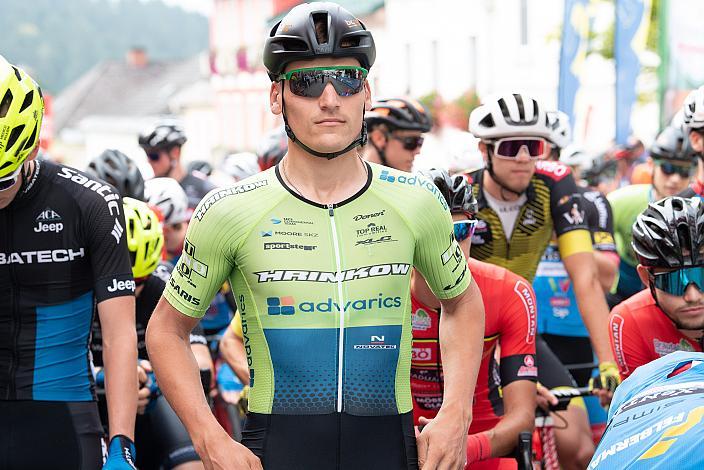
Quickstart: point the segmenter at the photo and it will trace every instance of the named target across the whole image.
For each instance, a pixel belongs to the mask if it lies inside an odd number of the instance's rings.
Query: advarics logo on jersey
[[[64,227],[61,216],[51,208],[47,207],[36,217],[37,226],[33,228],[35,232],[39,233],[44,232],[53,232],[58,233],[62,231]]]
[[[382,170],[379,179],[390,183],[396,183],[394,182],[405,184],[412,186],[421,186],[434,195],[441,204],[443,208],[447,210],[448,206],[445,199],[433,182],[426,179],[418,175],[407,176],[406,174],[401,174],[397,176],[391,175],[388,170]]]

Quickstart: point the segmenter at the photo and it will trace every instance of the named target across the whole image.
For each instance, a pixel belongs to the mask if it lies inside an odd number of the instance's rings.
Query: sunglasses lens
[[[545,149],[545,141],[538,139],[514,139],[510,140],[501,140],[497,143],[495,153],[505,157],[517,157],[521,149],[525,146],[530,156],[534,158],[542,156]]]
[[[409,150],[414,150],[422,146],[424,139],[423,137],[407,137],[403,139],[403,145],[404,149]]]
[[[704,267],[692,267],[690,268],[684,268],[674,271],[666,273],[661,273],[654,275],[654,281],[655,287],[675,296],[683,296],[690,283],[695,283],[699,289],[704,291]]]
[[[157,161],[160,159],[160,155],[159,152],[148,152],[147,155],[148,159],[152,161]]]
[[[323,92],[328,83],[332,83],[333,86],[338,95],[344,97],[351,96],[360,92],[363,88],[365,75],[362,70],[352,69],[315,69],[313,70],[302,70],[292,72],[289,79],[289,86],[292,93],[298,96],[313,98],[319,97]]]
[[[659,165],[663,173],[668,176],[672,175],[676,173],[681,177],[685,178],[689,178],[691,174],[691,167],[687,167],[682,165],[678,165],[668,162],[660,162]]]
[[[472,237],[476,224],[476,220],[465,220],[454,222],[453,226],[455,238],[459,243],[467,239]]]

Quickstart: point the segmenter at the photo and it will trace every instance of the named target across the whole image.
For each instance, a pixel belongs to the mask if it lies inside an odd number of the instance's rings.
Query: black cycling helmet
[[[122,197],[128,197],[142,201],[144,201],[144,179],[136,163],[123,153],[118,150],[112,149],[107,149],[89,163],[85,172],[108,183],[115,187]]]
[[[653,159],[680,162],[689,164],[693,162],[698,155],[692,148],[688,136],[681,126],[668,126],[659,134],[650,149],[650,154]]]
[[[429,132],[432,127],[432,120],[422,104],[414,100],[399,98],[392,98],[388,99],[381,99],[373,103],[371,109],[365,116],[365,121],[369,130],[373,129],[374,125],[385,124],[392,130],[410,130],[424,132]]]
[[[375,45],[372,35],[360,20],[338,4],[330,2],[314,2],[299,5],[290,10],[283,19],[273,26],[265,43],[263,61],[271,80],[275,81],[289,63],[295,61],[313,59],[319,57],[351,57],[357,59],[362,67],[369,70],[375,61]],[[327,31],[327,41],[322,43],[317,42],[316,23]]]
[[[685,198],[673,196],[649,204],[645,211],[638,216],[633,226],[632,232],[633,236],[632,246],[640,264],[647,267],[679,268],[689,266],[699,266],[704,265],[704,205],[699,197]]]
[[[176,146],[182,146],[187,140],[184,130],[175,120],[165,120],[158,123],[150,130],[144,133],[139,136],[139,145],[145,150],[154,150],[169,149]]]
[[[288,12],[284,18],[273,27],[265,43],[263,61],[271,80],[276,81],[288,64],[294,61],[309,60],[321,57],[329,57],[336,58],[349,57],[357,59],[362,67],[369,70],[375,61],[375,47],[372,35],[360,20],[338,4],[330,2],[315,2],[298,5]],[[285,104],[282,93],[282,113],[288,138],[310,154],[321,158],[332,159],[344,154],[358,146],[364,146],[367,141],[366,125],[363,121],[358,137],[343,149],[333,152],[320,152],[309,147],[298,139],[290,126],[286,115]]]
[[[448,204],[450,212],[455,213],[465,213],[469,218],[473,219],[478,210],[477,201],[473,193],[471,184],[468,183],[466,178],[460,174],[450,176],[446,170],[434,168],[421,173],[423,176],[431,180],[440,191]]]
[[[267,134],[261,142],[256,151],[259,167],[263,171],[274,166],[279,163],[288,151],[288,138],[284,127],[278,127]]]
[[[191,173],[195,171],[199,172],[207,176],[211,176],[213,171],[213,167],[211,163],[203,160],[195,160],[190,162],[187,166],[187,173]]]

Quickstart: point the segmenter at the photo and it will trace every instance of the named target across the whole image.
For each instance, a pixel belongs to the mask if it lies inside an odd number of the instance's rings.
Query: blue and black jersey
[[[95,400],[88,349],[92,321],[97,304],[107,299],[134,294],[134,284],[124,231],[125,225],[121,199],[113,187],[72,168],[48,162],[36,163],[34,172],[9,206],[0,210],[0,400],[85,401]]]

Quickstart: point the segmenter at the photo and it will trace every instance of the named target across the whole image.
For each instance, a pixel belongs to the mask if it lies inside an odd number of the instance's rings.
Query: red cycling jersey
[[[656,304],[649,289],[645,289],[619,304],[612,309],[609,320],[611,347],[617,362],[622,379],[627,378],[638,367],[675,351],[691,351],[702,352],[702,347],[698,342],[684,335]]]
[[[473,277],[482,295],[485,312],[485,329],[483,353],[473,400],[473,418],[469,433],[473,434],[492,429],[498,422],[503,412],[500,387],[517,380],[537,381],[537,369],[535,361],[536,307],[535,297],[531,286],[525,279],[504,268],[470,258],[468,263]],[[438,337],[440,311],[423,305],[412,296],[413,340],[411,371],[411,388],[414,406],[414,418],[417,425],[419,417],[433,418],[441,407],[443,397],[442,368]],[[500,344],[500,359],[497,364],[496,356],[497,344]]]

